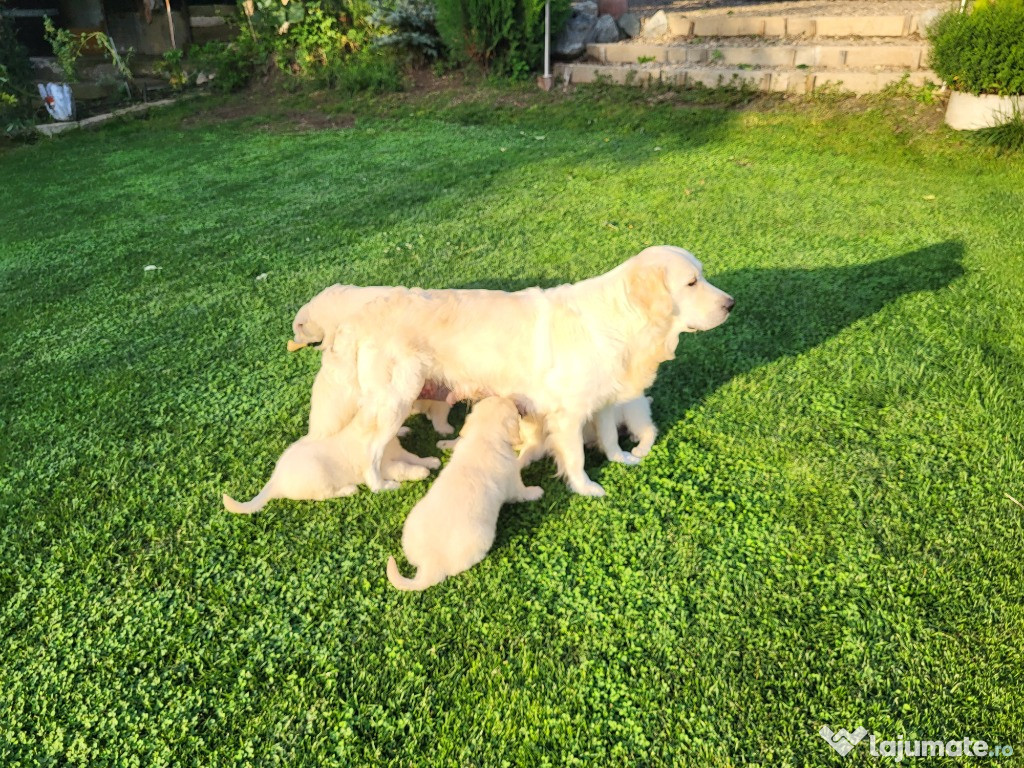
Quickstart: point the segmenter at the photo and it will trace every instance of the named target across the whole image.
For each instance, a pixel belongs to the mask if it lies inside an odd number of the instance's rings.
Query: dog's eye
[[[689,282],[688,285],[688,286],[692,286],[691,287],[696,285],[698,281],[697,278],[695,278]]]

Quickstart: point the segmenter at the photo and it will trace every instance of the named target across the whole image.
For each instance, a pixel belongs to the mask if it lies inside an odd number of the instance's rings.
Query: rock
[[[631,38],[639,35],[641,27],[639,18],[635,14],[627,12],[618,19],[618,25],[624,35]]]
[[[563,58],[575,58],[585,52],[587,44],[594,41],[594,35],[598,20],[597,3],[590,0],[572,3],[572,11],[565,27],[555,40],[554,47],[554,55]]]
[[[662,9],[647,19],[643,24],[642,33],[644,37],[661,37],[669,34],[669,22],[666,14]]]
[[[619,41],[619,30],[614,19],[610,14],[599,16],[594,32],[594,42],[599,43],[612,43]]]

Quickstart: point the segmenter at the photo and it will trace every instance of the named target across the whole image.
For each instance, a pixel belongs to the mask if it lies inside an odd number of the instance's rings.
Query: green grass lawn
[[[1024,750],[1024,513],[1005,494],[1024,500],[1024,159],[985,151],[942,132],[916,134],[884,109],[695,110],[624,94],[535,95],[524,91],[444,107],[441,99],[359,108],[344,127],[296,132],[279,116],[210,121],[190,117],[200,106],[0,153],[0,763],[4,766],[477,766],[876,765],[865,743],[840,759],[817,734],[820,727],[866,728],[881,739],[980,739]],[[556,284],[602,273],[652,243],[685,246],[704,261],[709,279],[738,299],[732,318],[717,330],[682,338],[677,359],[663,365],[652,393],[661,438],[640,467],[609,466],[590,453],[587,469],[609,492],[599,501],[570,495],[545,461],[524,475],[547,490],[541,502],[505,508],[492,554],[479,566],[420,595],[399,594],[385,580],[386,557],[399,552],[402,521],[430,482],[323,503],[275,502],[251,519],[225,513],[220,493],[248,498],[261,487],[282,449],[303,434],[319,355],[284,351],[295,310],[329,283],[515,287]],[[407,446],[439,456],[428,423],[418,420]]]

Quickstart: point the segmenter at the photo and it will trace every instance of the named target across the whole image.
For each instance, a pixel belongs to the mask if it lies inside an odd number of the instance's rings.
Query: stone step
[[[902,13],[866,13],[855,15],[832,14],[825,12],[814,15],[791,13],[767,15],[731,15],[727,14],[699,15],[683,12],[667,12],[667,35],[679,37],[721,37],[744,36],[821,38],[884,37],[893,38],[922,36],[927,25],[938,14],[935,9]]]
[[[764,69],[752,69],[722,66],[701,66],[654,63],[623,65],[582,62],[557,64],[554,69],[555,78],[570,83],[591,83],[606,79],[612,83],[642,85],[653,82],[659,82],[679,87],[703,86],[711,88],[745,86],[759,91],[798,94],[809,93],[829,83],[837,85],[840,90],[863,94],[880,91],[907,76],[911,85],[922,86],[930,81],[938,84],[939,80],[932,71],[920,70],[909,73],[899,69],[878,70],[838,70],[822,68],[804,69],[783,67]]]
[[[841,41],[780,43],[754,39],[726,38],[721,40],[696,43],[664,43],[627,42],[587,45],[587,57],[593,61],[605,64],[634,64],[645,62],[664,64],[712,64],[726,66],[816,67],[830,70],[883,68],[894,67],[915,70],[926,68],[928,61],[928,46],[924,43],[853,39]]]

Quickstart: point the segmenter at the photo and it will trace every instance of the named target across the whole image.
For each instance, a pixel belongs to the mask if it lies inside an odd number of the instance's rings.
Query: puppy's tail
[[[238,502],[225,493],[222,498],[224,506],[228,511],[238,514],[251,514],[260,510],[265,506],[268,501],[272,498],[270,484],[268,484],[254,498],[247,502]]]
[[[394,557],[389,557],[387,564],[387,575],[389,580],[394,587],[403,591],[420,591],[439,583],[446,577],[442,574],[433,573],[423,568],[418,569],[417,575],[411,579],[402,576],[398,569],[397,563]]]

